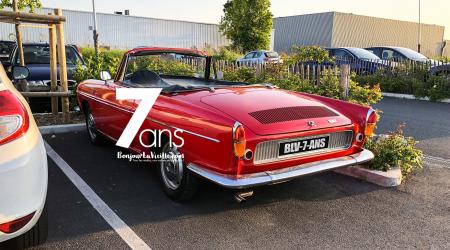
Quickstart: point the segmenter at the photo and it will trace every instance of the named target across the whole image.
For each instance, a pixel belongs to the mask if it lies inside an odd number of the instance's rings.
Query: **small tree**
[[[224,15],[221,20],[220,25],[220,31],[229,39],[233,42],[233,47],[240,50],[240,51],[247,52],[251,50],[264,49],[268,49],[270,44],[270,35],[272,30],[273,24],[272,18],[273,16],[269,9],[270,7],[270,0],[228,0],[224,5]]]
[[[29,8],[29,12],[33,13],[36,8],[41,8],[42,6],[40,0],[17,0],[18,9],[20,10],[24,10],[25,8]],[[13,1],[11,0],[1,0],[0,5],[0,9],[8,8],[13,8]]]

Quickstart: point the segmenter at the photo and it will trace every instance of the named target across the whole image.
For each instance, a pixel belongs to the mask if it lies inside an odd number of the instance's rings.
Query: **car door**
[[[107,81],[103,87],[97,89],[95,95],[102,99],[103,103],[101,103],[95,108],[96,112],[94,115],[96,118],[96,122],[98,127],[100,131],[117,140],[120,136],[128,123],[136,107],[134,100],[116,100],[116,89],[125,87],[121,81],[116,82],[112,81]]]

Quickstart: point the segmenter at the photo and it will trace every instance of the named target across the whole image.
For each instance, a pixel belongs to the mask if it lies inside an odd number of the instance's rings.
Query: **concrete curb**
[[[352,177],[366,181],[383,187],[395,187],[399,186],[402,182],[402,176],[401,169],[397,168],[390,170],[386,172],[366,169],[360,166],[354,166],[350,167],[334,170],[334,172]]]
[[[71,132],[75,132],[82,131],[86,129],[86,125],[83,123],[79,124],[75,124],[59,125],[45,126],[39,127],[39,129],[42,135],[54,134],[58,134]]]
[[[408,94],[404,94],[390,93],[382,92],[382,96],[385,97],[390,97],[402,99],[416,100],[429,101],[430,101],[428,97],[422,98],[417,98],[413,95]],[[450,103],[450,99],[443,99],[445,100],[438,101],[436,102],[446,103]]]

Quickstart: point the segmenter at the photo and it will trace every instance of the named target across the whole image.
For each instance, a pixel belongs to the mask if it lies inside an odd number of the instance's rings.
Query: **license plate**
[[[279,143],[279,157],[284,156],[314,151],[328,148],[329,144],[329,136],[325,136],[321,137],[318,137],[306,139],[301,139],[293,141]]]

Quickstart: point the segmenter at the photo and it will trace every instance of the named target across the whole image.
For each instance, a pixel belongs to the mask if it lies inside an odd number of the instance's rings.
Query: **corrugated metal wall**
[[[288,52],[293,45],[317,45],[325,47],[366,47],[378,45],[407,47],[416,50],[418,38],[418,23],[394,20],[342,13],[330,12],[324,13],[275,18],[274,20],[275,36],[275,50],[282,52]],[[422,52],[429,57],[433,56],[440,55],[442,51],[444,27],[442,26],[422,24]]]
[[[351,14],[341,13],[335,13],[333,29],[332,46],[337,47],[341,47],[345,46],[352,47],[387,46],[397,46],[406,47],[417,51],[418,37],[418,23],[379,18]],[[422,53],[430,57],[440,55],[442,51],[444,32],[444,26],[422,24]]]
[[[274,21],[275,36],[274,43],[275,50],[279,52],[289,52],[293,45],[308,46],[308,45],[331,46],[332,33],[333,27],[333,12],[325,13],[305,15],[275,18]]]
[[[229,44],[229,40],[220,35],[218,25],[170,20],[155,19],[151,18],[105,14],[97,13],[100,44],[115,48],[125,49],[140,46],[152,46],[175,47],[189,48],[193,47],[202,48],[207,44],[215,48],[221,46]],[[92,46],[93,42],[92,35],[92,30],[89,30],[89,26],[93,26],[92,15],[90,12],[63,10],[63,14],[67,19],[65,26],[66,43],[76,44],[82,46]],[[48,31],[45,29],[24,28],[23,36],[25,42],[48,42]],[[9,39],[10,34],[14,34],[14,26],[10,24],[6,24],[0,23],[0,31],[1,39]],[[49,9],[42,9],[41,13],[49,13],[53,11]]]

